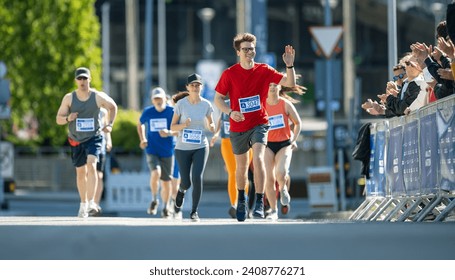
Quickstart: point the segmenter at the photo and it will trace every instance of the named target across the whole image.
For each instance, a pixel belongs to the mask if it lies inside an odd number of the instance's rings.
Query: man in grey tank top
[[[75,81],[78,87],[75,91],[68,93],[64,96],[56,117],[56,122],[59,126],[68,124],[68,141],[71,146],[71,150],[72,162],[76,169],[77,186],[80,197],[80,205],[78,217],[85,218],[90,215],[95,216],[99,214],[99,208],[94,199],[98,183],[98,179],[96,165],[101,151],[102,139],[101,131],[110,134],[117,114],[117,106],[114,100],[105,93],[90,87],[91,76],[89,68],[81,67],[76,69],[75,74]],[[108,110],[109,121],[107,125],[101,125],[99,121],[99,112],[101,107]]]

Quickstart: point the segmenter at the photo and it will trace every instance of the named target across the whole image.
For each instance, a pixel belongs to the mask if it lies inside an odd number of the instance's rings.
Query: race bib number
[[[150,119],[149,123],[150,131],[153,132],[158,132],[164,129],[167,129],[167,119],[165,118],[159,118],[155,119]]]
[[[239,101],[240,109],[241,113],[247,113],[257,111],[261,109],[260,99],[259,95],[255,95],[257,96],[253,96],[244,98],[240,98]]]
[[[282,114],[278,114],[280,115],[269,116],[270,127],[269,130],[274,130],[278,129],[283,128],[285,127],[284,118]]]
[[[94,118],[77,118],[76,121],[76,131],[81,132],[86,132],[95,131],[95,122]]]
[[[182,141],[183,143],[194,144],[201,144],[202,142],[202,130],[188,129],[184,129],[182,133]]]
[[[229,135],[230,133],[230,122],[228,121],[224,121],[224,133],[225,135]]]

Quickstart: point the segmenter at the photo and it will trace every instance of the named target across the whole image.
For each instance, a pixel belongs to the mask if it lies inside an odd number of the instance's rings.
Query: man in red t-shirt
[[[236,215],[238,221],[245,221],[247,214],[247,206],[245,192],[245,187],[248,182],[248,170],[249,160],[248,151],[252,146],[253,152],[254,180],[256,191],[256,204],[253,213],[253,217],[264,218],[264,209],[263,200],[265,184],[265,178],[264,153],[267,142],[268,118],[265,108],[269,84],[274,83],[293,88],[296,84],[294,68],[295,51],[291,45],[285,46],[285,52],[281,55],[286,66],[285,76],[266,64],[254,62],[256,41],[256,37],[249,33],[243,33],[235,36],[233,42],[233,46],[239,59],[238,63],[226,69],[223,73],[215,89],[216,93],[214,100],[216,106],[224,113],[230,116],[230,135],[232,146],[236,161],[236,180],[239,193]],[[230,107],[223,101],[230,97]]]

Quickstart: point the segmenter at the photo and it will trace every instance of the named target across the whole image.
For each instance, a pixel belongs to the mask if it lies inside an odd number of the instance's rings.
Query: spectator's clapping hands
[[[390,80],[387,84],[386,89],[386,94],[389,95],[397,96],[399,92],[399,90],[396,83],[391,81]]]
[[[438,44],[437,46],[441,52],[451,58],[454,58],[454,47],[450,40],[446,40],[442,37],[439,37],[438,40]]]
[[[398,87],[396,83],[392,81],[388,81],[390,82],[387,82],[386,87],[386,91],[391,90],[397,90],[398,92]]]
[[[373,101],[370,99],[369,98],[366,102],[361,105],[362,109],[367,110],[371,108],[372,108],[373,104],[372,106]]]
[[[421,66],[422,66],[422,64],[425,60],[431,53],[431,45],[428,47],[425,43],[421,43],[417,42],[410,46],[413,56],[415,57]]]
[[[368,113],[372,115],[384,115],[385,113],[385,106],[380,104],[375,101],[375,102],[372,103],[373,107],[367,110]]]
[[[449,68],[441,68],[437,70],[438,75],[443,79],[448,80],[454,80],[453,74],[451,69]]]
[[[441,60],[441,56],[445,55],[445,53],[438,47],[434,47],[434,48],[431,54],[434,59],[436,59],[439,63]]]
[[[381,94],[377,95],[377,96],[383,104],[386,103],[386,100],[389,95],[390,94],[385,93],[383,94]]]
[[[363,103],[361,107],[367,111],[365,112],[367,112],[372,115],[383,115],[385,111],[385,106],[378,103],[376,102],[378,101],[373,101],[370,99],[369,99],[364,103]]]
[[[386,93],[385,99],[386,98],[390,95],[392,95],[396,97],[398,96],[399,90],[396,88],[387,88]]]
[[[450,46],[451,50],[449,53],[447,53],[450,58],[453,59],[455,58],[455,47],[452,41],[453,40],[448,39],[450,40],[447,41]]]

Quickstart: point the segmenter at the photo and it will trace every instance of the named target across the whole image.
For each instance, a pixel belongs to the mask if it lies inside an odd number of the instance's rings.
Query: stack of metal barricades
[[[385,221],[442,221],[455,212],[455,94],[427,105],[419,110],[405,116],[388,119],[383,119],[370,125],[371,141],[370,167],[369,172],[370,178],[366,180],[366,199],[353,213],[349,219],[354,220]]]

